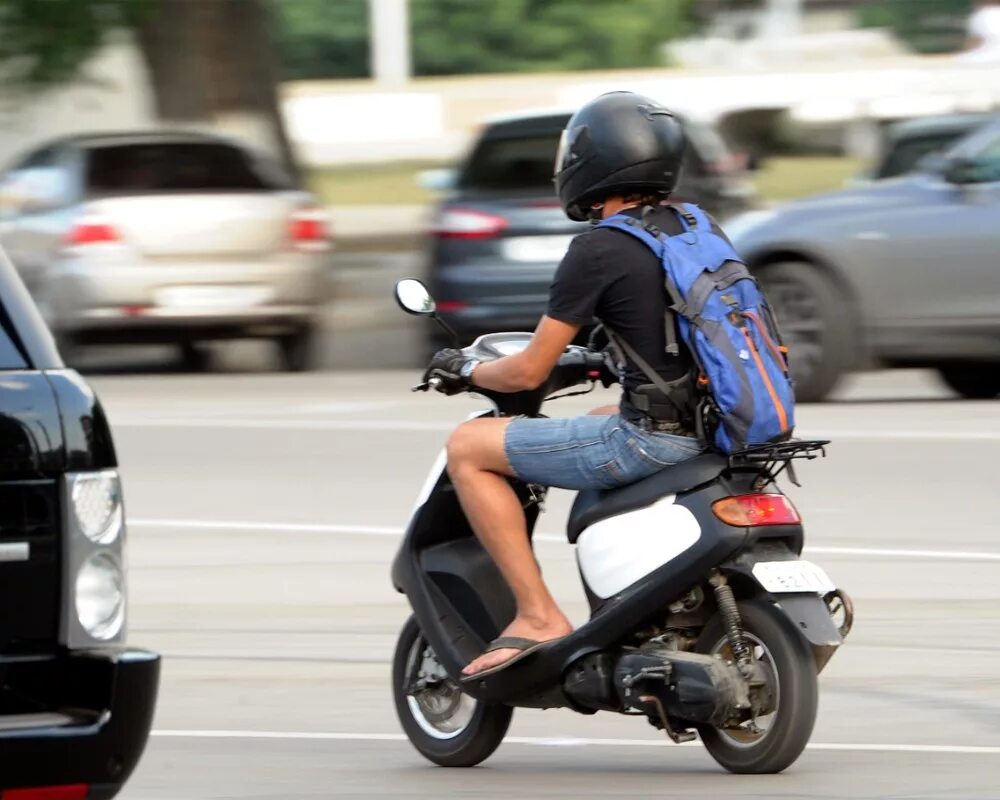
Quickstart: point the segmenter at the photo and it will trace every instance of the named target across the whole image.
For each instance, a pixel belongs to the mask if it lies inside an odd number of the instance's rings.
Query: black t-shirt
[[[691,368],[691,356],[678,335],[680,354],[674,357],[666,352],[665,316],[668,306],[663,269],[659,260],[650,248],[632,235],[610,228],[594,228],[574,238],[555,275],[550,291],[547,316],[569,324],[587,326],[597,318],[621,337],[667,382],[681,378]],[[628,401],[628,392],[650,381],[636,365],[627,359],[623,383],[621,411],[626,420],[635,421],[644,415]],[[679,234],[684,230],[676,212],[665,206],[654,211],[649,221],[669,236]],[[641,218],[641,209],[635,208],[623,212],[636,218]],[[721,231],[713,221],[713,230],[721,235]]]

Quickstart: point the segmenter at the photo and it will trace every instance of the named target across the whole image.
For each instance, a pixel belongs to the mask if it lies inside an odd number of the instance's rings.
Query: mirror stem
[[[451,326],[446,323],[436,312],[430,315],[445,331],[451,340],[453,348],[461,349],[461,344],[459,338]]]

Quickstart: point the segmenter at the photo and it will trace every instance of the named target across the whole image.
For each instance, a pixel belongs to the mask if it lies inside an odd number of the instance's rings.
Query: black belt
[[[683,422],[661,420],[657,420],[647,416],[643,416],[633,423],[633,424],[642,430],[649,432],[658,432],[667,433],[678,436],[693,438],[697,438],[697,433]]]

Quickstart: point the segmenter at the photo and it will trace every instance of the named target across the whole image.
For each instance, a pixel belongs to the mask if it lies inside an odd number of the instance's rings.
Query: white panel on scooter
[[[667,495],[652,505],[641,509],[598,521],[583,531],[577,542],[577,557],[583,579],[593,593],[603,599],[611,597],[675,558],[699,541],[701,531],[698,521],[688,508],[675,504],[676,495]]]

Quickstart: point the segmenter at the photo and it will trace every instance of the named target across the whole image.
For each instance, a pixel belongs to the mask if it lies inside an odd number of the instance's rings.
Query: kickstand
[[[675,730],[671,724],[666,714],[662,703],[658,697],[654,695],[643,695],[638,698],[642,702],[652,703],[656,708],[664,730],[668,737],[675,743],[679,744],[691,741],[695,739],[695,733],[689,730],[679,731]]]

